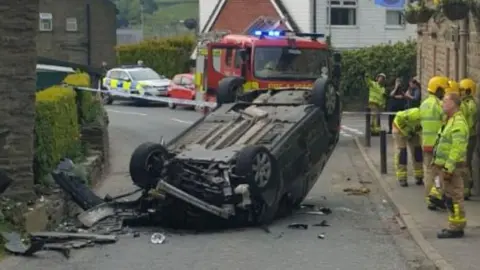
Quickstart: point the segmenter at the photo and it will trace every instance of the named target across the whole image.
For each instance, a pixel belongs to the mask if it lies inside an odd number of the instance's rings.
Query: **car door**
[[[130,92],[129,86],[128,88],[124,87],[128,81],[129,82],[130,82],[129,75],[124,71],[118,71],[118,75],[119,79],[118,80],[117,87],[119,91]]]
[[[181,75],[176,75],[171,81],[168,90],[168,96],[169,96],[173,98],[180,98],[181,94]]]
[[[181,84],[182,98],[189,99],[194,99],[195,97],[195,86],[193,80],[190,76],[186,75],[183,75],[181,78]]]

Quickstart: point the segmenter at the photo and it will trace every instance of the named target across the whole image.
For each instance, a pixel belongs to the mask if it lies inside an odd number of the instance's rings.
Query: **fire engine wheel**
[[[243,85],[245,80],[243,78],[237,77],[226,77],[219,81],[216,100],[218,104],[227,104],[236,102],[237,98],[243,93]]]
[[[340,105],[341,107],[340,98],[338,92],[334,85],[329,80],[324,78],[320,78],[315,81],[312,92],[311,99],[311,103],[321,108],[325,115],[326,119],[328,123],[332,128],[337,128],[332,125],[336,125],[340,118]]]
[[[165,161],[168,155],[168,152],[165,147],[158,143],[147,142],[138,146],[134,151],[131,157],[129,166],[129,170],[131,178],[134,184],[144,189],[149,189],[155,187],[163,170]]]

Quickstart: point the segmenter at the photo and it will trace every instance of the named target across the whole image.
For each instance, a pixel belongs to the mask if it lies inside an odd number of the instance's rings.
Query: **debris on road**
[[[325,237],[325,235],[324,234],[320,234],[316,237],[320,239],[324,239]]]
[[[342,190],[348,194],[346,195],[365,195],[369,193],[370,193],[370,189],[366,187],[363,187],[359,188],[346,188]]]
[[[153,234],[152,235],[150,241],[153,244],[163,244],[165,242],[166,238],[164,234],[160,233],[155,233]]]
[[[297,223],[293,223],[289,225],[288,224],[287,228],[294,229],[300,229],[307,230],[308,228],[308,224]]]
[[[318,227],[328,227],[331,225],[325,220],[320,221],[322,222],[313,225],[313,226]]]
[[[372,184],[372,181],[364,180],[360,180],[359,183],[362,184]]]

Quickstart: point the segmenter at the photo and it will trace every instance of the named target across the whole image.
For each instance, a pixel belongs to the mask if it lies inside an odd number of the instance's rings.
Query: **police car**
[[[170,83],[170,80],[164,76],[160,75],[152,69],[141,65],[131,65],[125,66],[126,65],[108,70],[105,77],[102,82],[103,89],[109,90],[107,94],[104,95],[104,102],[107,104],[112,104],[115,99],[125,99],[125,94],[143,96],[154,96],[165,97],[168,93],[168,87]],[[145,100],[133,98],[137,101],[141,102]]]

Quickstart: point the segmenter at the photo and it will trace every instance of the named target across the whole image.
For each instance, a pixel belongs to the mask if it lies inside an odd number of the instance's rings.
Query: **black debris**
[[[308,225],[307,224],[297,223],[293,223],[287,226],[287,227],[291,229],[302,229],[306,230],[308,229]]]
[[[327,215],[332,213],[332,210],[330,208],[326,207],[322,207],[318,210],[320,211]]]
[[[134,232],[133,235],[134,238],[138,238],[140,235],[140,233],[138,232]]]
[[[331,225],[325,220],[320,221],[322,222],[313,225],[313,226],[318,227],[328,227]]]

